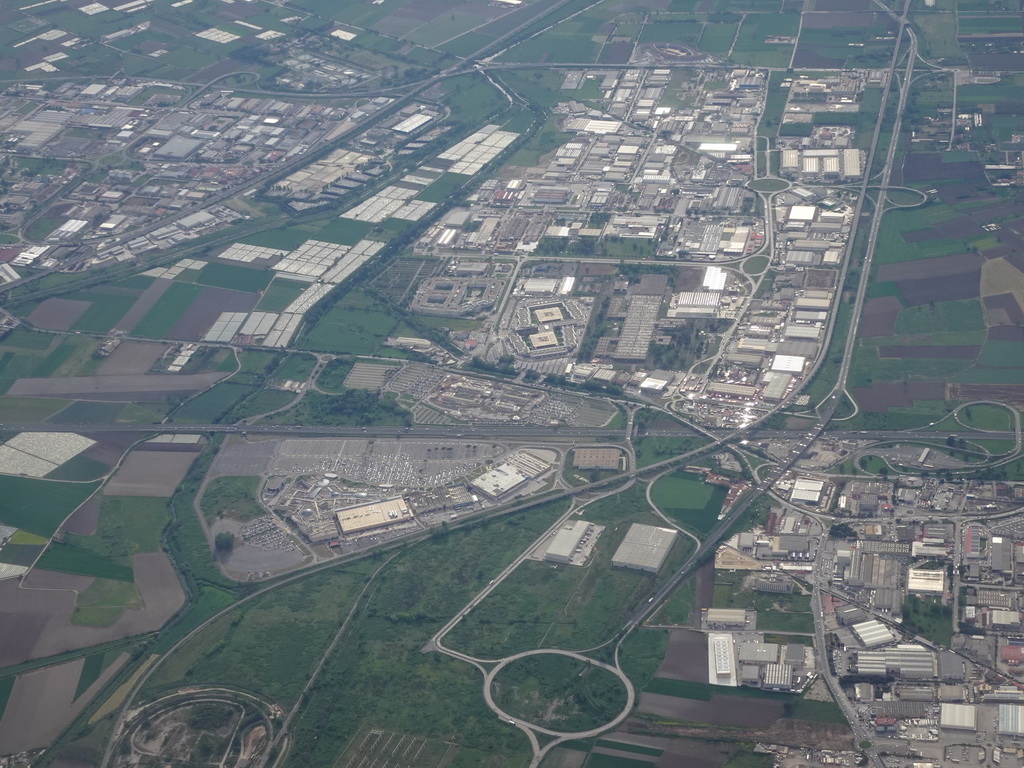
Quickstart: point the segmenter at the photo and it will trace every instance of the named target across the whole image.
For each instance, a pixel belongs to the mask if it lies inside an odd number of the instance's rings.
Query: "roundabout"
[[[575,652],[552,649],[537,649],[505,658],[485,674],[483,686],[486,704],[502,719],[513,725],[562,740],[590,737],[614,727],[627,718],[635,703],[635,691],[629,678],[617,668]],[[538,712],[541,705],[548,714],[578,723],[590,717],[594,722],[576,730],[558,730],[533,720],[537,719],[530,710],[531,704]],[[620,701],[624,693],[624,705],[610,720],[603,720],[604,708],[590,698],[597,691],[605,700],[602,704]],[[532,674],[546,671],[570,672],[559,687],[548,681],[538,681]],[[582,702],[599,711],[567,714],[566,700],[571,698],[576,706]],[[607,685],[611,681],[598,679],[612,675],[618,684]],[[556,699],[552,689],[556,688],[566,699]],[[539,657],[562,657],[556,661]]]

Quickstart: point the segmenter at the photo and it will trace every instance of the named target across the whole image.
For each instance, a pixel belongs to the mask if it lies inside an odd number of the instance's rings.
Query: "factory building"
[[[544,555],[545,561],[561,563],[570,563],[574,554],[581,545],[581,543],[591,530],[593,525],[585,521],[579,520],[564,526],[555,534]]]
[[[771,691],[792,691],[793,668],[790,664],[784,663],[771,663],[766,665],[762,686],[763,689]]]
[[[705,623],[708,628],[713,629],[732,629],[741,630],[747,628],[747,620],[746,611],[742,609],[731,609],[709,608],[705,614]]]
[[[901,644],[881,651],[863,651],[857,654],[857,674],[875,677],[893,677],[907,679],[933,679],[937,673],[935,656],[928,648],[915,644]]]
[[[895,640],[895,635],[884,625],[876,619],[870,619],[855,624],[851,627],[854,634],[861,643],[867,648],[873,648],[888,644]]]
[[[612,561],[613,566],[639,570],[650,573],[657,573],[661,568],[673,546],[676,535],[676,530],[633,523],[613,556]]]
[[[791,501],[813,505],[819,505],[825,485],[825,481],[801,478],[795,481],[791,495]]]
[[[941,703],[940,708],[940,727],[946,729],[969,730],[974,731],[977,727],[977,715],[976,706],[971,704]]]
[[[997,730],[999,734],[1005,735],[1018,736],[1024,735],[1024,706],[1013,704],[1000,704],[998,712]]]

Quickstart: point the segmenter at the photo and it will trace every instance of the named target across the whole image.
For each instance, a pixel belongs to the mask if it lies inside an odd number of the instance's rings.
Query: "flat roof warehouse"
[[[342,509],[336,513],[338,524],[343,534],[347,535],[401,522],[412,519],[412,513],[404,498],[400,497],[369,502]]]

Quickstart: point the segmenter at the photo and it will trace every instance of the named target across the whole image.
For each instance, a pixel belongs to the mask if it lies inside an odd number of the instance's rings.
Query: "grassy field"
[[[622,711],[627,699],[626,689],[620,680],[612,673],[579,660],[557,655],[543,655],[524,658],[511,663],[495,676],[492,688],[496,704],[508,714],[526,721],[568,732],[588,730],[606,723]]]
[[[262,479],[255,476],[224,476],[215,478],[206,486],[201,502],[201,507],[208,522],[211,523],[218,518],[225,517],[244,522],[266,514],[266,510],[256,501]]]
[[[976,429],[990,431],[1004,431],[1012,429],[1010,413],[1004,408],[986,404],[976,404],[961,409],[958,416],[960,422]]]
[[[677,471],[666,475],[656,481],[651,490],[651,499],[660,510],[678,523],[700,535],[707,535],[717,523],[727,492],[725,488],[705,483],[703,476],[681,471]]]
[[[708,443],[708,439],[698,435],[690,437],[643,437],[634,441],[637,463],[638,467],[644,467],[673,457],[700,447]]]
[[[106,333],[117,327],[117,323],[131,307],[135,301],[138,295],[90,292],[83,291],[69,294],[65,297],[74,300],[89,300],[91,304],[72,326],[72,330],[100,333]]]
[[[620,662],[622,669],[638,689],[642,690],[654,677],[661,664],[668,646],[669,630],[640,627],[630,634],[624,642],[620,651]]]
[[[71,620],[73,624],[102,627],[113,625],[125,610],[144,608],[143,602],[134,584],[124,580],[115,580],[98,577],[90,586],[77,595],[76,606]]]
[[[345,391],[343,383],[355,363],[351,358],[339,357],[331,360],[320,372],[316,380],[316,386],[327,392],[338,393]]]
[[[753,66],[788,67],[794,46],[790,44],[769,44],[764,41],[769,36],[787,36],[794,37],[798,34],[800,19],[799,14],[750,14],[744,17],[732,54],[731,60],[740,65]]]
[[[52,535],[68,515],[91,495],[97,487],[98,483],[64,483],[10,476],[0,476],[0,498],[5,499],[0,511],[0,522],[48,538]],[[40,499],[46,499],[46,504],[40,504]]]
[[[167,501],[162,498],[115,496],[102,496],[97,532],[92,537],[68,533],[67,542],[77,548],[89,551],[100,557],[123,558],[142,553],[159,551],[161,547],[161,534],[169,519]]]
[[[332,569],[279,589],[239,607],[213,624],[169,658],[147,683],[143,695],[148,697],[183,684],[224,684],[257,691],[286,708],[292,705],[318,659],[350,609],[366,578],[376,566],[369,560],[344,569]]]
[[[303,335],[295,346],[309,350],[359,355],[373,354],[394,330],[399,323],[381,304],[366,294],[354,290],[325,313],[314,326]]]
[[[904,599],[903,610],[903,618],[904,626],[908,631],[921,636],[935,643],[949,647],[952,639],[952,606],[944,605],[939,598],[909,595]]]
[[[304,382],[309,378],[317,362],[315,356],[303,354],[293,354],[286,357],[272,373],[272,377],[276,379]]]

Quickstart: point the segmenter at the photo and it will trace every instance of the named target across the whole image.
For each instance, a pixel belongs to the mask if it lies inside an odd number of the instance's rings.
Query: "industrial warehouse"
[[[612,561],[613,566],[644,571],[653,574],[657,574],[667,558],[675,541],[676,530],[633,523],[613,556]]]

